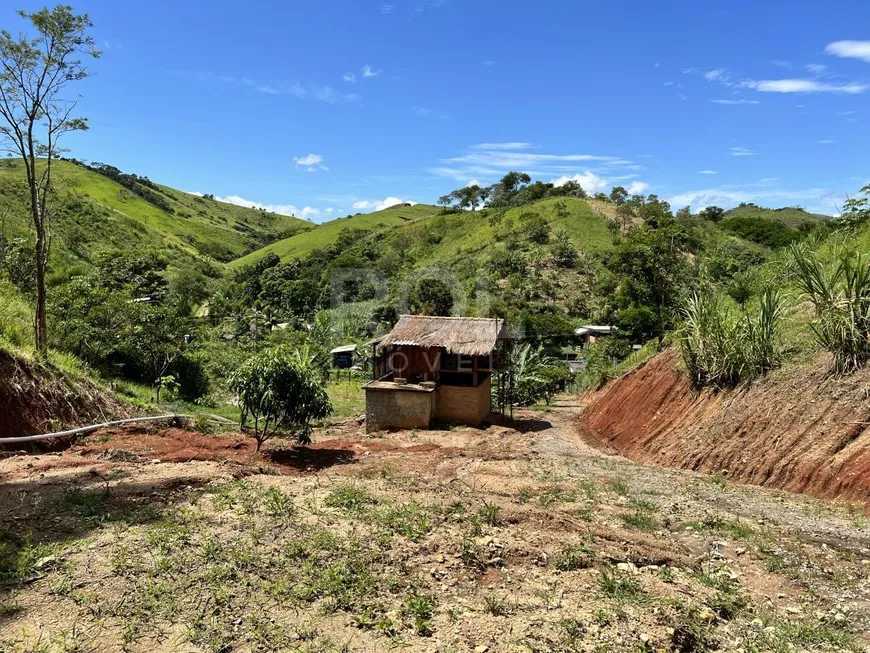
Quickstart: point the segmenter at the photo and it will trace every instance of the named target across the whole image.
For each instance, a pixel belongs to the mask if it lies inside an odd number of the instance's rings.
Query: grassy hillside
[[[492,211],[468,212],[436,217],[391,233],[389,239],[420,266],[455,262],[473,259],[516,236],[523,228],[523,214],[536,213],[545,219],[552,231],[563,230],[567,231],[574,245],[583,252],[592,253],[604,250],[612,246],[612,238],[607,228],[606,219],[583,200],[571,198],[545,199],[526,206],[508,209],[501,215]]]
[[[804,224],[810,224],[831,218],[823,214],[810,213],[799,207],[786,207],[775,209],[760,207],[753,204],[745,204],[725,212],[724,218],[762,218],[776,221],[795,229]]]
[[[310,228],[310,222],[197,197],[158,185],[160,206],[148,201],[131,190],[96,172],[66,161],[57,161],[55,171],[58,194],[57,219],[54,226],[54,261],[62,265],[89,262],[95,253],[109,249],[161,249],[169,255],[208,256],[220,261],[229,261],[288,233]],[[8,236],[25,235],[30,231],[22,163],[10,160],[0,164],[0,207],[5,215],[5,229]]]
[[[413,206],[399,205],[380,211],[333,220],[318,226],[311,230],[268,245],[233,262],[232,266],[241,266],[250,264],[271,253],[275,254],[283,260],[295,258],[303,258],[315,250],[327,247],[335,242],[343,230],[350,228],[365,230],[379,230],[403,225],[419,219],[428,217],[436,213],[439,209],[433,205],[418,204]]]

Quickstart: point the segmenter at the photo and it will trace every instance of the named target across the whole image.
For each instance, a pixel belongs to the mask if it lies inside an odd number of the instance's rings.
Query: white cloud
[[[320,164],[323,160],[322,155],[312,153],[301,157],[294,157],[294,161],[297,166],[310,166]]]
[[[271,95],[287,95],[304,100],[315,100],[333,104],[358,102],[362,97],[354,92],[349,94],[340,92],[327,85],[322,86],[311,84],[307,85],[298,83],[287,84],[267,83],[261,83],[242,78],[239,82],[259,92]],[[231,78],[225,81],[236,81]]]
[[[718,174],[718,172],[714,170],[707,169],[698,171],[698,174],[709,175],[713,175]]]
[[[237,195],[227,195],[229,196],[215,197],[215,200],[239,206],[250,208],[263,209],[269,212],[289,216],[310,220],[315,222],[319,222],[329,217],[335,211],[331,207],[326,209],[320,209],[308,206],[305,206],[300,209],[293,205],[287,204],[268,204],[246,199]]]
[[[441,159],[438,166],[429,168],[429,172],[464,183],[471,178],[480,179],[489,184],[512,170],[523,171],[538,179],[555,178],[569,178],[573,175],[590,173],[597,176],[610,177],[641,168],[632,161],[613,156],[590,154],[556,154],[537,151],[534,143],[516,141],[512,142],[482,143],[471,146],[465,154]],[[621,179],[628,179],[637,175],[627,175]]]
[[[348,83],[354,83],[357,81],[356,76],[354,73],[350,72],[343,74],[343,80]]]
[[[726,79],[727,75],[727,70],[719,68],[721,69],[717,69],[711,70],[705,73],[704,76],[708,81],[714,81]]]
[[[604,179],[589,171],[580,174],[576,174],[571,176],[563,176],[551,181],[557,188],[564,185],[570,181],[575,181],[589,194],[594,194],[608,190],[610,187],[606,179]]]
[[[843,58],[853,58],[865,61],[870,63],[870,41],[864,41],[844,40],[830,43],[825,47],[825,53]]]
[[[741,82],[741,86],[754,89],[761,92],[786,93],[834,93],[859,94],[868,89],[867,85],[857,83],[837,84],[827,83],[809,79],[781,79],[779,80],[748,80]]]
[[[449,118],[448,114],[436,108],[426,107],[418,107],[416,106],[412,108],[414,112],[418,117],[425,118],[435,118],[443,120]]]
[[[827,70],[827,66],[820,64],[806,64],[806,70],[810,73],[816,75],[821,75]]]
[[[464,185],[467,187],[476,186],[474,185],[481,186],[480,182],[476,179],[471,179]]]
[[[382,4],[380,8],[380,10],[381,14],[386,15],[390,14],[394,11],[395,7],[395,5],[389,4]]]
[[[297,168],[305,168],[309,172],[314,172],[318,170],[328,170],[328,167],[322,164],[323,160],[323,155],[312,153],[301,157],[294,157],[293,159]]]
[[[755,152],[746,147],[740,146],[729,148],[729,155],[739,157],[746,156],[754,156]]]
[[[824,188],[811,188],[803,190],[794,190],[782,189],[762,184],[743,186],[723,186],[682,192],[663,198],[674,206],[683,206],[690,205],[696,211],[713,205],[725,208],[731,208],[742,202],[759,202],[769,205],[809,205],[815,210],[830,211],[838,201],[843,201],[839,194]]]
[[[490,59],[486,59],[486,60],[481,61],[481,65],[488,67],[495,65],[495,61]]]
[[[390,196],[381,201],[373,200],[361,200],[353,203],[353,208],[359,210],[365,210],[380,211],[395,205],[407,203],[412,205],[417,204],[417,202],[401,199],[397,197]]]
[[[826,145],[830,144],[834,144],[835,142],[834,140],[826,139],[822,139],[817,141],[818,144]]]
[[[594,194],[610,190],[618,179],[608,179],[601,177],[590,171],[585,171],[583,174],[567,175],[554,179],[551,182],[557,187],[563,186],[570,181],[575,181],[589,194]],[[649,187],[649,183],[638,181],[634,181],[626,189],[629,194],[640,194],[645,192]]]
[[[535,147],[532,143],[526,142],[501,142],[497,143],[481,143],[472,146],[472,149],[481,150],[520,150],[531,149]]]
[[[197,191],[186,191],[187,194],[192,195],[198,197],[203,197],[204,193]]]
[[[678,93],[678,96],[681,101],[684,101],[688,99],[688,97],[686,94],[682,93]]]
[[[362,67],[362,76],[365,78],[372,78],[377,76],[383,72],[381,69],[375,70],[369,65],[367,64]]]
[[[711,104],[712,103],[724,105],[756,105],[761,103],[756,100],[738,99],[715,99],[711,100]]]

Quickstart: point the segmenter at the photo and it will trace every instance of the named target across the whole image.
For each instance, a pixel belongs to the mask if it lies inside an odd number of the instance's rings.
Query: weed
[[[558,503],[564,503],[576,501],[576,493],[574,490],[560,486],[552,486],[546,490],[539,496],[538,501],[539,505],[546,508]]]
[[[376,498],[364,490],[353,485],[347,484],[339,487],[331,492],[324,502],[329,506],[341,508],[345,510],[357,512],[367,506],[379,503]]]
[[[480,520],[484,523],[491,526],[499,526],[501,523],[500,513],[502,509],[500,505],[485,502],[482,508],[478,510],[477,514]]]
[[[432,620],[437,603],[434,596],[426,594],[412,594],[407,599],[405,608],[406,612],[412,619],[414,629],[417,634],[421,636],[429,636],[433,633]]]
[[[579,482],[579,486],[581,490],[585,493],[588,499],[593,500],[597,499],[597,487],[594,483],[584,480]]]
[[[627,483],[622,479],[617,478],[612,481],[610,485],[610,489],[615,493],[622,496],[628,496],[630,489]]]
[[[533,498],[534,494],[534,489],[528,486],[524,486],[526,487],[521,488],[518,494],[517,498],[517,502],[521,504],[527,503]]]
[[[471,538],[466,538],[462,541],[460,553],[460,558],[465,566],[473,569],[482,570],[486,568],[487,564],[487,560],[483,551]]]
[[[578,545],[566,544],[555,558],[555,568],[560,571],[570,571],[589,568],[593,566],[594,554],[584,545]]]
[[[273,517],[284,517],[291,516],[295,511],[295,507],[293,503],[293,497],[276,487],[272,486],[265,491],[263,499],[266,513]]]
[[[376,513],[376,519],[383,525],[394,532],[402,535],[414,541],[418,540],[430,532],[431,526],[428,514],[424,508],[416,503],[409,503],[395,506],[390,506],[383,510]]]
[[[730,621],[749,605],[748,597],[731,590],[727,591],[720,591],[710,600],[709,605],[718,618],[724,621]]]
[[[660,529],[661,525],[657,518],[647,512],[637,510],[635,512],[621,515],[620,519],[627,527],[638,530],[651,531],[655,531]]]
[[[483,606],[484,612],[493,616],[506,616],[510,614],[512,610],[512,608],[507,599],[498,597],[494,594],[489,594],[484,597],[484,602]]]
[[[653,513],[658,512],[658,506],[648,500],[636,498],[633,497],[629,499],[629,505],[638,511]]]
[[[42,544],[33,542],[32,535],[28,534],[22,544],[16,550],[7,543],[0,542],[0,589],[12,587],[31,578],[38,577],[44,572],[56,568],[61,565],[60,558],[63,549],[59,544],[51,543]]]
[[[601,573],[598,582],[599,587],[604,594],[617,600],[639,600],[645,596],[645,592],[641,584],[636,580],[630,577],[622,575],[609,566],[606,566],[601,569]]]

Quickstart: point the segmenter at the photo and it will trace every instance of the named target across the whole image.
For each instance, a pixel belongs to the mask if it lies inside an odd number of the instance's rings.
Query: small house
[[[357,347],[355,344],[339,346],[330,351],[332,367],[338,369],[349,369],[353,367],[355,354]]]
[[[579,336],[582,340],[582,346],[595,343],[600,339],[613,335],[617,331],[617,327],[606,325],[585,325],[575,330],[575,335]]]
[[[373,343],[374,379],[365,386],[367,432],[389,429],[428,428],[433,421],[479,426],[490,415],[492,376],[499,368],[501,350],[500,345],[507,337],[504,321],[490,318],[464,318],[402,315],[390,333]]]

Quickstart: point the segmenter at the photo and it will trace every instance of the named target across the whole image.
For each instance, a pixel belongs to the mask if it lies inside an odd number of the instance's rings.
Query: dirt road
[[[242,435],[212,436],[177,430],[128,430],[95,434],[59,455],[13,456],[0,461],[0,526],[4,533],[0,650],[193,651],[266,650],[380,651],[406,645],[422,651],[861,651],[870,645],[870,533],[863,508],[732,483],[726,478],[642,465],[593,449],[577,434],[578,401],[565,399],[546,412],[522,412],[511,425],[366,435],[356,422],[324,428],[309,450],[279,449],[259,457]]]

